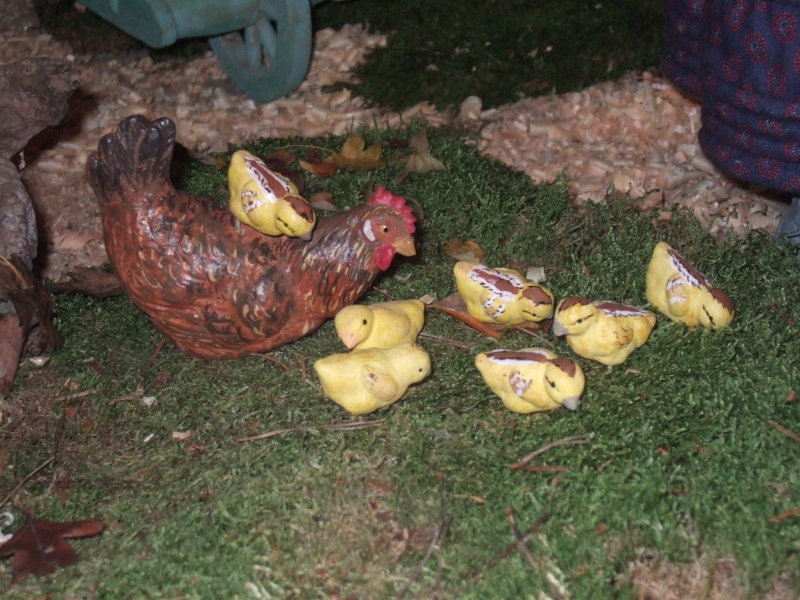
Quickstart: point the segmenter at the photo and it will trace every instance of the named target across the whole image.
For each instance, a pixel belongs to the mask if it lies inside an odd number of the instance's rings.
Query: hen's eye
[[[384,233],[388,233],[389,231],[389,227],[388,225],[384,225],[383,230]]]

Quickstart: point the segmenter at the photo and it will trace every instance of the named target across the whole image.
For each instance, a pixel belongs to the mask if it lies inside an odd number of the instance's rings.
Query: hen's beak
[[[392,244],[398,253],[404,256],[414,256],[416,252],[413,238],[411,236],[407,236],[398,240]]]

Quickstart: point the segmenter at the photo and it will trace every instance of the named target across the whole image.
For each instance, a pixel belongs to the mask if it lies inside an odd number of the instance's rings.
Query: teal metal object
[[[249,97],[257,101],[266,102],[291,93],[301,84],[307,72],[311,55],[312,38],[311,7],[325,0],[81,0],[85,6],[127,33],[154,48],[169,46],[181,38],[206,37],[226,74]]]

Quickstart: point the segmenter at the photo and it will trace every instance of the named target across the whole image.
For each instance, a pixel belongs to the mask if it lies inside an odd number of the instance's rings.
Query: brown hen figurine
[[[174,188],[168,175],[175,142],[175,124],[166,117],[152,121],[136,114],[123,120],[114,132],[103,137],[88,162],[87,175],[100,204],[107,252],[132,301],[149,316],[155,327],[187,354],[207,358],[233,358],[269,350],[307,335],[344,307],[353,303],[368,290],[379,273],[389,268],[395,253],[414,256],[415,219],[403,198],[379,188],[368,203],[318,221],[310,241],[292,237],[268,237],[247,226],[237,231],[234,215],[207,199],[196,197]]]

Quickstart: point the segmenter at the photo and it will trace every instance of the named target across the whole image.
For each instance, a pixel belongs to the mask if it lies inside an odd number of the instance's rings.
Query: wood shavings
[[[697,133],[700,127],[700,104],[684,95],[654,71],[629,74],[619,80],[591,86],[580,92],[526,99],[499,108],[493,112],[478,144],[480,151],[528,174],[535,182],[552,181],[564,168],[570,177],[569,188],[579,203],[603,200],[608,190],[642,199],[641,208],[661,207],[667,211],[677,206],[690,209],[710,232],[722,237],[730,231],[741,236],[756,228],[774,234],[784,203],[728,179],[704,156],[697,142]]]

